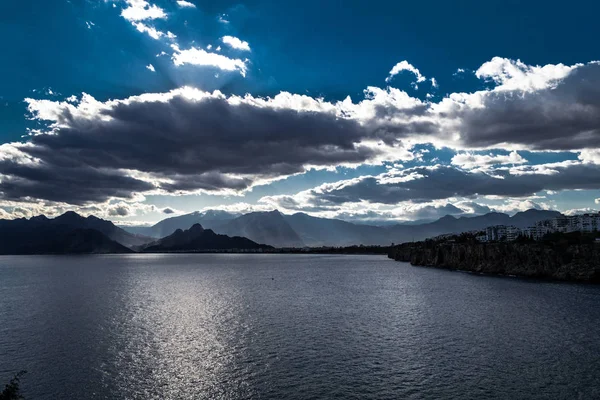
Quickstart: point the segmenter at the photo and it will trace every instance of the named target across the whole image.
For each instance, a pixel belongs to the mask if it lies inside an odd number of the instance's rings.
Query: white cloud
[[[248,42],[240,40],[239,38],[231,36],[225,36],[221,39],[223,43],[224,43],[235,49],[245,51],[249,51],[251,50],[249,45]]]
[[[596,213],[599,211],[597,210],[592,208],[586,207],[588,208],[584,208],[572,209],[564,211],[563,214],[570,216],[583,214],[588,213]]]
[[[578,157],[582,162],[590,164],[600,164],[600,149],[592,148],[594,149],[585,149],[581,151]]]
[[[147,69],[153,72],[155,72],[155,69],[153,65],[151,64],[150,64],[146,66]]]
[[[222,55],[208,52],[203,49],[193,47],[186,50],[182,50],[176,45],[172,45],[173,50],[175,51],[172,57],[173,61],[176,66],[180,66],[185,64],[214,67],[226,71],[237,71],[244,77],[246,76],[247,70],[246,62],[239,59],[232,59]]]
[[[157,30],[153,27],[148,26],[143,23],[139,22],[140,23],[132,23],[134,26],[139,32],[146,33],[151,37],[156,40],[160,39],[162,37],[166,34],[162,32]]]
[[[418,69],[411,64],[405,60],[398,63],[390,70],[389,75],[386,79],[386,82],[390,82],[394,76],[398,74],[403,71],[408,71],[414,74],[416,78],[416,82],[419,83],[426,81],[426,77],[422,75]]]
[[[435,78],[431,78],[430,80],[432,85],[432,87],[437,88],[439,87],[437,80]]]
[[[485,63],[475,72],[476,76],[481,79],[489,79],[500,85],[495,88],[496,91],[509,91],[520,90],[529,92],[554,87],[559,81],[563,79],[575,68],[583,64],[576,64],[573,66],[568,66],[561,64],[550,64],[543,66],[530,66],[525,64],[519,60],[514,60],[498,57],[494,57],[492,60]]]
[[[515,151],[512,151],[509,155],[501,155],[499,154],[495,155],[491,154],[487,155],[481,155],[466,153],[461,153],[457,154],[452,158],[451,163],[452,164],[468,170],[479,169],[485,170],[495,165],[516,164],[523,164],[529,162]]]
[[[196,8],[196,5],[188,1],[182,0],[177,0],[177,3],[179,7],[184,8]]]
[[[122,10],[121,16],[131,22],[147,20],[159,19],[163,19],[167,18],[167,16],[163,9],[155,5],[150,5],[147,1],[143,0],[126,0],[128,7]]]
[[[225,14],[223,14],[219,16],[218,19],[219,22],[224,24],[228,24],[231,22],[225,18],[228,16]]]

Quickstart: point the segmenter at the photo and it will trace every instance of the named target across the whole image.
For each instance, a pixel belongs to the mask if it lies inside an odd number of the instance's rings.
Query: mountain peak
[[[192,225],[189,230],[191,234],[192,233],[197,233],[205,231],[201,224],[197,223],[196,223]]]
[[[75,211],[68,211],[55,218],[55,220],[60,221],[73,221],[77,220],[86,219]]]

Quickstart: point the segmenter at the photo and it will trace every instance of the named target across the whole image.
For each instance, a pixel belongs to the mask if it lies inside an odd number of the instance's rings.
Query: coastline
[[[449,241],[436,242],[431,240],[422,242],[404,243],[389,250],[388,257],[397,261],[408,262],[413,266],[429,267],[473,273],[483,275],[506,276],[547,280],[590,283],[600,284],[600,244],[574,244],[562,245],[543,243],[508,243],[504,242],[492,243],[480,243],[468,242],[460,243]]]

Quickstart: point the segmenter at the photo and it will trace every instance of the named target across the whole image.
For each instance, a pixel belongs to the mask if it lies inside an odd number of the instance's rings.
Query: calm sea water
[[[414,267],[378,256],[283,255],[112,255],[108,256],[40,256],[0,257],[0,377],[3,385],[17,369],[29,370],[22,383],[27,399],[422,399],[445,398],[468,399],[600,399],[600,287],[475,276],[464,273]]]

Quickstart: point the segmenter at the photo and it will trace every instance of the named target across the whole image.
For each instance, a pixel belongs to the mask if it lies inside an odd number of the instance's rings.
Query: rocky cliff
[[[408,243],[393,247],[387,256],[398,261],[409,262],[413,265],[434,267],[438,268],[469,271],[477,273],[505,275],[572,281],[600,283],[600,244],[593,243],[579,244],[533,243],[484,243],[470,242],[466,243],[425,241],[424,242]]]

